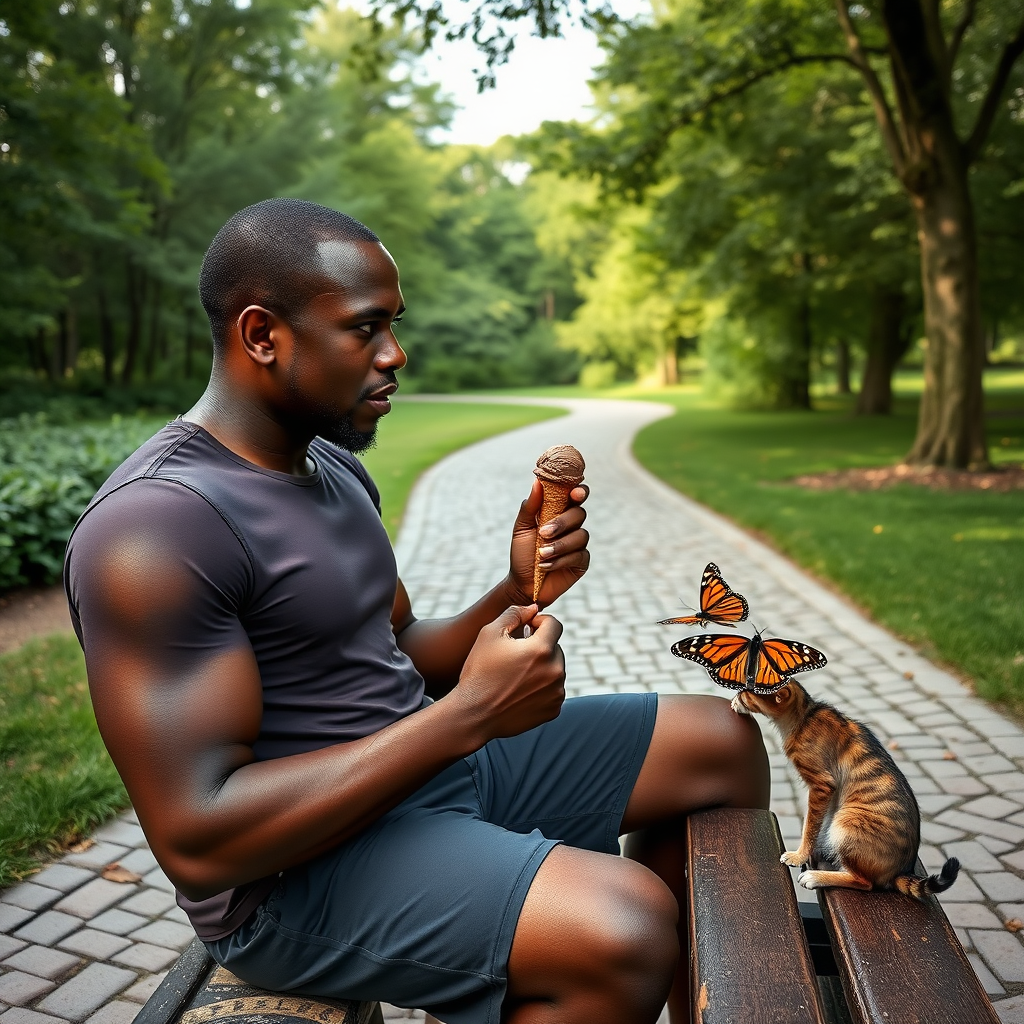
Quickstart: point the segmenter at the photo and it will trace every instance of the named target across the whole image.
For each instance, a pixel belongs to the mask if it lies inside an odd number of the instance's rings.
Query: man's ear
[[[277,336],[284,324],[277,315],[263,307],[256,305],[250,305],[243,310],[236,321],[242,349],[251,360],[261,366],[268,366],[277,359]]]

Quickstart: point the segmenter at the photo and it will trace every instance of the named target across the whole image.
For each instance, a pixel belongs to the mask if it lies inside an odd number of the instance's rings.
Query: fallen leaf
[[[106,866],[102,872],[102,878],[113,882],[122,883],[134,883],[140,881],[142,877],[141,875],[121,866],[119,862],[114,862]]]
[[[904,680],[914,680],[914,673],[911,671],[904,671],[903,676]]]
[[[1023,929],[1024,929],[1024,922],[1017,918],[1011,918],[1004,923],[1004,927],[1010,932],[1015,933]]]
[[[888,744],[888,749],[893,750],[899,750],[899,743],[895,740],[891,740]]]
[[[957,761],[957,755],[951,751],[943,751],[942,759],[948,761]]]
[[[73,844],[68,847],[69,851],[73,853],[81,853],[86,851],[95,845],[95,840],[91,838],[85,838]]]

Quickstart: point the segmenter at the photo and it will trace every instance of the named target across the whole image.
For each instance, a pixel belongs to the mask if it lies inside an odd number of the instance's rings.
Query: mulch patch
[[[818,490],[846,489],[862,491],[877,490],[905,483],[921,486],[937,491],[960,491],[979,490],[1006,492],[1024,489],[1024,464],[1007,463],[985,472],[901,464],[884,467],[847,469],[797,477],[790,482],[809,489]]]

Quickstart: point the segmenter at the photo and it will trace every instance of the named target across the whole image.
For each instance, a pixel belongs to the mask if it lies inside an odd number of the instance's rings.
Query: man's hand
[[[466,660],[457,685],[442,703],[452,700],[464,704],[479,721],[485,740],[520,734],[557,717],[565,697],[564,685],[565,675],[564,658],[558,642],[563,626],[551,616],[537,615],[537,605],[510,607],[494,621],[482,629]],[[512,634],[527,622],[532,627],[532,635],[525,639],[514,639]]]
[[[591,558],[588,550],[589,534],[583,527],[587,512],[581,507],[589,495],[589,487],[581,485],[570,491],[570,503],[564,512],[540,529],[542,567],[546,573],[537,602],[540,608],[549,605],[568,590],[587,570]],[[543,490],[541,482],[536,480],[529,496],[522,504],[513,529],[508,582],[511,596],[525,604],[533,599],[534,565],[538,535],[536,519],[543,503]]]

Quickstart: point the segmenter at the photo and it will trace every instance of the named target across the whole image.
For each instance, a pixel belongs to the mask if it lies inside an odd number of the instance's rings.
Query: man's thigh
[[[631,792],[622,821],[623,834],[675,819],[697,809],[719,806],[768,807],[770,783],[769,765],[760,731],[753,717],[734,713],[727,699],[708,695],[663,695],[659,701],[657,719],[643,764]]]
[[[545,836],[582,849],[605,853],[619,853],[618,837],[623,814],[646,757],[658,714],[657,694],[614,694],[566,699],[557,719],[518,736],[493,741],[471,758],[484,819],[518,833],[539,829]]]

